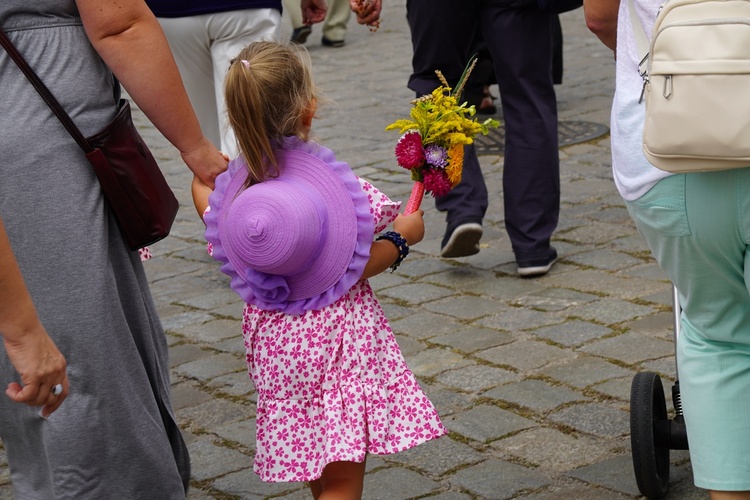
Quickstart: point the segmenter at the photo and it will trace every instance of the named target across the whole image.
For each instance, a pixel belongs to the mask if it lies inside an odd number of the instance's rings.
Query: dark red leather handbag
[[[136,250],[165,238],[169,233],[178,209],[178,202],[153,156],[134,126],[128,100],[120,99],[118,111],[112,122],[94,136],[85,138],[66,112],[44,84],[28,65],[1,29],[0,43],[65,127],[84,152],[92,166],[101,186],[104,196],[112,211],[125,240],[131,250]]]

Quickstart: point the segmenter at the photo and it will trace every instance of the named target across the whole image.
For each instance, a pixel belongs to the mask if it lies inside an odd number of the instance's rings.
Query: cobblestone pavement
[[[553,239],[561,258],[548,275],[535,279],[518,279],[508,238],[503,226],[502,157],[480,156],[491,198],[479,255],[446,260],[437,257],[445,223],[430,199],[425,200],[427,235],[395,274],[383,274],[371,280],[386,311],[408,363],[435,404],[451,434],[398,455],[368,457],[364,499],[626,499],[639,497],[632,469],[629,434],[629,390],[635,372],[646,370],[661,374],[668,390],[675,370],[670,286],[635,230],[611,179],[609,136],[561,148],[562,206],[560,225]],[[152,247],[156,257],[146,265],[170,345],[174,407],[192,455],[193,484],[189,499],[311,499],[303,483],[266,484],[253,475],[255,394],[246,373],[240,327],[242,305],[215,264],[205,253],[200,220],[195,215],[189,193],[190,176],[175,150],[140,116],[140,126],[182,204],[172,236]],[[410,70],[411,47],[403,0],[384,0],[383,26],[375,34],[351,21],[344,48],[321,47],[319,25],[307,41],[317,82],[334,102],[322,110],[312,128],[323,144],[394,199],[407,199],[411,184],[408,174],[394,164],[393,147],[398,135],[383,130],[388,123],[407,114],[413,94],[405,86]],[[557,87],[560,119],[608,124],[614,77],[613,56],[586,30],[581,9],[561,16],[565,41],[565,82]],[[670,499],[705,498],[693,485],[687,452],[672,452]]]

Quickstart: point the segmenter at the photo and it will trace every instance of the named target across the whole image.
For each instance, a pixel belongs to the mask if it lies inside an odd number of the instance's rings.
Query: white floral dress
[[[254,469],[263,481],[307,481],[319,479],[326,464],[337,461],[363,462],[367,453],[389,454],[405,450],[447,433],[434,407],[407,366],[388,322],[367,280],[360,280],[336,302],[323,308],[296,315],[261,309],[247,303],[243,313],[242,331],[249,374],[258,392],[256,424],[256,451]],[[400,204],[393,202],[369,183],[360,179],[361,186],[368,196],[375,223],[375,234],[383,231],[397,216]]]

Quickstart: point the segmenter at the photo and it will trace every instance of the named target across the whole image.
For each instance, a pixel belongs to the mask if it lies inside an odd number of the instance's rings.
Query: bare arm
[[[202,219],[206,209],[209,205],[209,197],[212,192],[212,189],[204,183],[196,176],[195,176],[192,183],[191,190],[194,203],[197,213]]]
[[[166,39],[157,20],[142,0],[76,0],[77,5],[87,34],[92,44],[104,61],[127,90],[129,94],[164,136],[178,149],[189,168],[209,186],[213,186],[214,178],[226,168],[226,163],[218,154],[217,150],[204,136],[186,93]]]
[[[584,11],[586,23],[589,30],[593,33],[609,48],[614,51],[616,50],[618,13],[620,0],[584,0]]]
[[[43,406],[42,414],[47,417],[60,406],[68,394],[68,382],[65,359],[47,333],[39,320],[35,308],[27,290],[1,220],[0,221],[0,290],[0,329],[8,357],[21,378],[21,384],[11,381],[6,390],[6,395],[16,402],[25,403],[31,406]],[[63,391],[58,397],[51,393],[52,387],[58,384],[63,384]]]
[[[399,251],[396,247],[393,242],[386,240],[373,241],[370,252],[370,258],[363,272],[362,279],[366,279],[381,273],[390,267],[399,258]],[[402,235],[410,246],[419,242],[424,238],[424,230],[423,211],[419,210],[407,216],[399,215],[393,224],[394,230]]]

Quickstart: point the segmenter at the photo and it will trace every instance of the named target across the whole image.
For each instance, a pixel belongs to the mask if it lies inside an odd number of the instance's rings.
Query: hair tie
[[[243,59],[239,61],[246,67],[244,68],[250,68],[250,62],[247,60]]]

